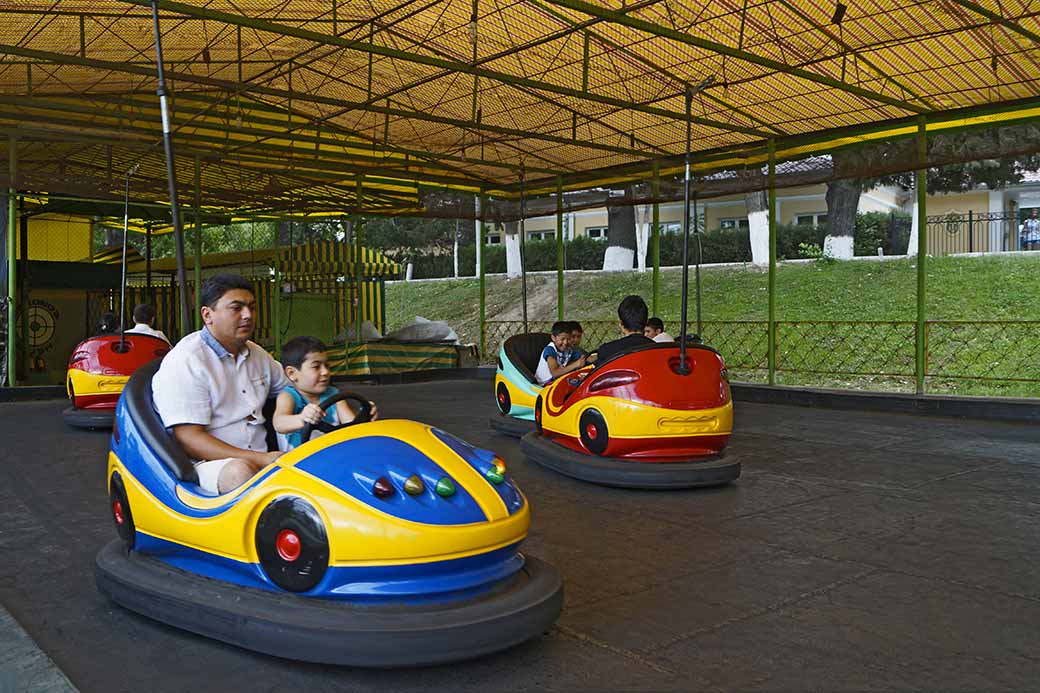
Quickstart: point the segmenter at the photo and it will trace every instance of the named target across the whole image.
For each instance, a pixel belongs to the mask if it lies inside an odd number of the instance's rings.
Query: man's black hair
[[[577,321],[570,321],[570,327],[572,332],[576,331],[583,334],[583,329],[581,324]]]
[[[133,319],[136,324],[151,324],[155,317],[156,313],[155,309],[151,304],[143,303],[135,306],[133,310]]]
[[[554,337],[564,333],[569,333],[571,330],[571,323],[567,321],[557,321],[552,324],[551,333]]]
[[[229,291],[239,289],[253,292],[252,284],[244,277],[234,274],[218,274],[206,279],[202,286],[201,297],[201,304],[211,308],[215,308],[221,297]]]
[[[624,329],[634,332],[642,332],[646,324],[648,315],[648,308],[644,300],[639,295],[629,295],[624,298],[619,305],[618,310],[618,317]]]
[[[313,353],[326,352],[328,350],[325,344],[317,338],[310,336],[298,336],[286,342],[282,349],[281,360],[284,367],[291,366],[298,369],[302,368],[303,363],[308,355]]]
[[[664,331],[664,323],[660,318],[655,316],[648,319],[646,324],[649,327],[657,331],[662,332]]]

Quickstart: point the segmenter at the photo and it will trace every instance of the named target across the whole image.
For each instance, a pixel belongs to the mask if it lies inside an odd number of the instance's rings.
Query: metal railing
[[[965,214],[955,213],[927,217],[928,239],[928,252],[933,255],[947,255],[952,253],[993,252],[1021,249],[1018,237],[1015,214],[1006,212],[984,213],[969,211]]]
[[[914,391],[916,324],[912,321],[776,321],[776,380],[778,384],[892,391]],[[1040,321],[926,321],[925,326],[925,391],[962,394],[1040,396]],[[702,321],[703,341],[721,352],[736,382],[768,382],[768,321]],[[486,350],[481,362],[494,364],[501,341],[523,330],[521,321],[487,321],[485,328]],[[585,350],[621,335],[615,321],[583,321]],[[548,331],[551,321],[531,323],[531,331]],[[687,328],[694,334],[697,325],[691,323]]]

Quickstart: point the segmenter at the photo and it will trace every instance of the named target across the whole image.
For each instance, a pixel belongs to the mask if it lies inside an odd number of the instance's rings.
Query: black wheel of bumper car
[[[511,398],[507,387],[504,382],[499,382],[496,388],[496,403],[501,414],[508,415],[511,408]]]
[[[576,479],[611,487],[653,490],[677,489],[713,486],[727,484],[739,478],[741,471],[741,463],[731,456],[721,455],[687,461],[654,462],[638,461],[584,454],[555,443],[545,436],[532,432],[521,438],[521,448],[528,459],[557,472]]]
[[[256,527],[255,541],[260,564],[271,581],[287,591],[304,592],[313,588],[320,582],[326,571],[329,559],[329,545],[324,526],[316,510],[308,503],[300,498],[285,496],[273,500],[261,514]]]
[[[594,409],[588,409],[582,413],[579,419],[579,428],[581,441],[588,450],[597,455],[603,455],[607,448],[609,440],[609,432],[607,424],[601,413]]]
[[[112,429],[114,420],[114,409],[81,409],[71,406],[62,411],[62,417],[65,424],[72,427],[92,430],[105,429]]]
[[[489,417],[489,426],[496,432],[510,437],[519,438],[531,431],[535,429],[535,422],[500,414],[494,414]]]
[[[421,666],[468,659],[506,649],[549,631],[562,610],[563,586],[561,575],[551,565],[527,556],[524,568],[486,592],[453,602],[359,606],[346,602],[252,589],[204,577],[171,566],[159,560],[127,550],[119,541],[112,541],[98,553],[94,573],[99,591],[124,607],[167,624],[248,649],[284,658],[328,664],[383,668]]]
[[[109,507],[119,536],[129,550],[135,546],[136,533],[131,510],[126,494],[124,485],[119,473],[114,473],[110,480],[109,491]]]

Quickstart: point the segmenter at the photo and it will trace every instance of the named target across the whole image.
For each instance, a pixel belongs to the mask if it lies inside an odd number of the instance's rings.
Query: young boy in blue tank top
[[[336,425],[352,421],[356,413],[345,401],[340,401],[323,413],[320,405],[340,392],[331,383],[331,373],[328,367],[327,347],[315,337],[301,336],[288,341],[282,348],[282,364],[286,375],[292,385],[284,389],[278,396],[272,421],[274,428],[279,434],[279,447],[288,451],[303,444],[301,430],[306,423],[317,424],[323,419],[329,424]],[[372,420],[376,419],[379,413],[372,403]]]

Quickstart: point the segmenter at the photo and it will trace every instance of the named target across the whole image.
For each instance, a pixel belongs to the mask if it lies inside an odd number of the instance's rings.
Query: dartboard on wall
[[[28,331],[28,341],[30,348],[35,350],[47,346],[54,338],[57,316],[57,310],[51,305],[45,302],[33,301],[28,311],[27,321]]]

